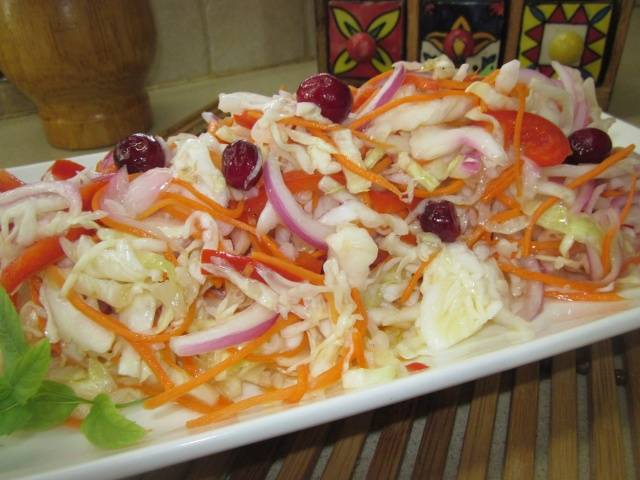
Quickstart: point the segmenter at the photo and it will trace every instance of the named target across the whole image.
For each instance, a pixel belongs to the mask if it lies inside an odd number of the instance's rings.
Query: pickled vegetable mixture
[[[262,404],[298,402],[319,397],[336,388],[358,388],[391,380],[450,360],[533,338],[532,321],[548,302],[632,300],[638,286],[638,232],[640,216],[637,188],[640,160],[633,146],[613,146],[607,132],[614,120],[601,115],[592,79],[582,80],[578,71],[554,63],[557,78],[550,79],[510,62],[484,79],[442,57],[425,63],[400,63],[356,89],[325,73],[302,81],[294,94],[283,90],[272,96],[241,92],[220,95],[219,106],[224,115],[204,114],[209,129],[200,136],[181,134],[165,140],[137,132],[124,140],[92,169],[67,161],[56,161],[40,182],[25,185],[5,171],[0,175],[0,241],[1,281],[18,311],[25,338],[32,344],[47,338],[52,356],[46,377],[69,387],[85,399],[106,393],[119,402],[142,398],[147,409],[175,402],[193,411],[190,428],[220,421]],[[79,407],[72,414],[81,419],[87,412]]]

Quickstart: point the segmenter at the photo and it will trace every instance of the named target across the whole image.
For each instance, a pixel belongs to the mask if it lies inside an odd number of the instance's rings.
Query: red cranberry
[[[155,137],[142,133],[135,133],[120,141],[116,146],[114,152],[114,162],[118,168],[125,166],[129,174],[133,173],[144,172],[153,168],[165,166],[165,155],[161,144]]]
[[[312,76],[304,80],[298,88],[296,96],[298,102],[310,102],[316,104],[321,110],[322,115],[327,118],[336,123],[340,123],[346,118],[350,111],[352,106],[353,100],[351,92],[348,86],[336,77],[327,73],[321,73]]]
[[[428,202],[423,213],[419,217],[420,224],[423,231],[436,234],[443,242],[454,242],[460,234],[460,227],[458,218],[453,204],[448,201],[444,200],[442,201],[434,201]]]
[[[594,128],[586,128],[573,132],[569,137],[569,141],[573,154],[565,160],[565,163],[574,164],[588,163],[595,164],[602,162],[609,154],[612,148],[612,142],[608,134],[601,130]]]
[[[365,32],[358,32],[350,37],[347,43],[347,51],[352,59],[359,63],[370,60],[374,55],[376,51],[376,42],[370,34]]]
[[[226,147],[222,156],[222,172],[229,186],[242,190],[248,190],[256,184],[260,177],[261,173],[260,154],[258,148],[253,144],[244,140],[238,140]]]

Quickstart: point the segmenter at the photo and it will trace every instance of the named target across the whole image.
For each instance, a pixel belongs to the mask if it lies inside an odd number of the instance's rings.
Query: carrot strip
[[[564,288],[570,288],[576,290],[588,291],[590,292],[598,289],[604,286],[601,282],[574,280],[550,274],[539,272],[535,272],[510,264],[501,262],[497,264],[501,270],[506,273],[510,273],[529,280],[539,281],[546,284]]]
[[[353,355],[353,359],[354,357],[359,368],[367,368],[367,363],[365,355],[364,346],[364,341],[363,336],[359,329],[356,328],[352,333]]]
[[[628,193],[626,201],[620,215],[620,224],[622,225],[628,215],[632,205],[634,196],[636,190],[637,176],[633,174],[631,181],[630,189]]]
[[[589,171],[582,175],[574,179],[567,184],[568,187],[574,189],[582,185],[592,179],[596,177],[604,171],[628,157],[635,149],[635,144],[631,144],[626,147],[613,153],[599,164]]]
[[[174,178],[171,182],[185,189],[204,204],[215,210],[220,212],[222,214],[232,218],[238,218],[242,215],[244,208],[244,202],[239,202],[235,208],[231,209],[222,206],[201,192],[194,186],[190,183],[178,178]]]
[[[530,246],[531,250],[536,252],[541,251],[546,251],[550,250],[554,251],[558,251],[560,246],[561,242],[560,240],[550,240],[548,241],[533,241]]]
[[[537,222],[542,215],[552,206],[556,203],[557,199],[556,197],[549,197],[539,205],[529,219],[529,223],[525,229],[524,232],[521,245],[522,255],[526,257],[529,255],[531,247],[531,241],[534,227]]]
[[[522,178],[522,174],[523,162],[521,152],[522,126],[524,118],[525,106],[525,96],[523,88],[522,89],[519,84],[516,88],[518,99],[518,108],[515,121],[513,144],[515,159],[516,190],[519,197],[521,196],[523,187]]]
[[[388,149],[392,147],[392,145],[384,142],[379,141],[373,138],[358,130],[352,129],[352,134],[364,142],[383,149]]]
[[[437,188],[431,192],[423,189],[417,188],[414,191],[414,197],[420,199],[446,195],[451,195],[457,193],[464,188],[465,184],[462,180],[458,179],[454,179],[449,183],[442,187]]]
[[[337,323],[339,315],[336,307],[334,298],[333,293],[329,292],[324,293],[325,300],[329,307],[329,317],[333,325]]]
[[[379,161],[371,168],[371,172],[372,172],[376,174],[380,174],[388,168],[393,162],[392,158],[390,156],[386,156]]]
[[[318,376],[311,379],[309,387],[310,391],[327,388],[341,379],[343,371],[343,362],[350,348],[344,346],[339,354],[335,365],[322,373]]]
[[[297,317],[290,315],[287,320],[280,319],[266,332],[259,337],[247,343],[244,348],[235,351],[228,357],[199,375],[182,384],[175,387],[147,400],[143,405],[147,408],[154,408],[183,396],[193,389],[214,379],[220,373],[239,362],[267,341],[274,335],[287,326],[297,321]]]
[[[518,208],[512,208],[514,209],[505,210],[492,215],[489,219],[490,222],[499,223],[503,223],[519,216],[522,214],[521,210]]]
[[[255,228],[247,224],[220,212],[219,211],[197,201],[179,195],[171,192],[163,192],[160,197],[162,199],[167,198],[173,200],[175,204],[181,205],[190,209],[199,211],[203,211],[210,214],[212,217],[229,224],[235,227],[253,234],[257,235]]]
[[[285,260],[268,255],[261,252],[253,252],[252,250],[250,257],[256,260],[267,265],[278,268],[302,279],[307,280],[311,283],[320,285],[324,285],[324,276],[303,268],[287,260]]]
[[[303,364],[297,367],[298,377],[297,384],[295,389],[293,393],[283,401],[287,403],[298,403],[303,397],[308,390],[309,382],[309,368],[308,364]]]
[[[182,368],[192,376],[196,376],[200,373],[200,369],[197,363],[193,357],[181,357],[180,363]]]
[[[436,100],[451,96],[467,96],[475,102],[477,102],[477,97],[470,95],[463,91],[453,90],[443,90],[441,91],[428,94],[412,95],[393,100],[363,115],[354,121],[349,126],[350,129],[357,129],[365,125],[377,117],[385,113],[402,104],[423,102]]]
[[[490,202],[510,186],[516,178],[517,174],[515,166],[511,166],[503,171],[500,175],[489,182],[479,200],[486,203]]]
[[[513,209],[517,209],[521,210],[521,208],[518,202],[512,197],[504,193],[498,193],[495,197],[496,199],[502,203],[507,207]]]
[[[605,275],[610,271],[611,263],[611,246],[614,239],[619,229],[615,226],[611,226],[607,231],[604,237],[603,242],[602,248],[601,259],[603,270]]]
[[[280,358],[289,358],[294,357],[298,355],[304,351],[309,345],[307,336],[303,334],[303,338],[298,346],[290,350],[282,352],[278,352],[271,354],[251,354],[246,357],[247,360],[255,362],[260,362],[264,363],[277,361]]]
[[[209,149],[209,155],[210,159],[213,164],[218,170],[222,170],[222,159],[220,155],[215,150]]]
[[[396,186],[380,175],[366,169],[353,162],[343,155],[338,153],[334,153],[333,156],[344,168],[381,187],[392,192],[399,197],[401,197],[402,193]]]
[[[278,123],[289,126],[300,126],[308,129],[311,128],[324,131],[329,130],[335,125],[331,124],[326,124],[297,117],[286,117],[277,121]]]
[[[166,390],[173,388],[174,384],[155,356],[153,351],[150,346],[135,342],[129,342],[133,349],[139,354],[143,361],[147,364],[164,388]]]
[[[421,264],[418,268],[413,274],[407,286],[398,300],[399,304],[404,304],[410,297],[413,292],[417,286],[419,281],[422,277],[425,271],[431,263],[436,257],[438,255],[439,251],[433,253],[424,261]]]
[[[545,291],[544,296],[548,298],[552,298],[565,301],[618,301],[625,299],[614,292],[606,292],[602,293],[598,292],[572,292],[550,291]]]
[[[616,189],[606,190],[601,193],[601,197],[606,198],[612,198],[621,196],[625,195],[625,193],[623,189],[617,188],[619,189]]]
[[[363,318],[356,321],[355,324],[356,329],[352,332],[352,339],[354,350],[354,356],[359,367],[363,368],[367,368],[367,363],[364,350],[364,341],[369,323],[368,314],[361,295],[358,289],[352,287],[351,296],[356,305],[357,313]]]
[[[484,228],[480,225],[477,225],[466,240],[467,246],[470,248],[474,246],[482,237],[485,233],[486,232]]]
[[[217,409],[210,413],[186,422],[187,428],[193,428],[206,425],[226,419],[252,407],[276,402],[284,400],[296,392],[297,385],[275,390],[247,398],[231,404],[227,406]]]
[[[285,261],[288,261],[288,257],[285,256],[279,248],[276,242],[272,238],[267,235],[263,235],[257,240],[266,246],[267,250],[270,251],[273,256]]]

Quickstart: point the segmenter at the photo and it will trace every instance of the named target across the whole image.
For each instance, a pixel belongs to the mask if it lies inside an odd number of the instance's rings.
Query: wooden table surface
[[[640,478],[640,329],[618,337],[482,379],[345,419],[130,478],[138,480],[264,479],[283,479],[314,478],[331,480],[351,477],[373,479],[404,478],[422,479],[455,478],[467,480],[499,478],[521,480],[537,478],[564,479],[590,478],[599,479]],[[167,135],[180,131],[199,133],[205,127],[198,112],[163,133]],[[204,110],[215,110],[215,104],[210,104]]]

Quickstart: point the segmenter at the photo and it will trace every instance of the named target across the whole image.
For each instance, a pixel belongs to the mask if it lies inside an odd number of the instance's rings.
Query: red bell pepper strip
[[[72,178],[77,175],[77,173],[85,169],[83,165],[77,163],[70,160],[64,159],[60,159],[55,161],[49,170],[53,176],[57,180],[66,180]]]
[[[64,252],[60,244],[60,236],[42,238],[22,251],[20,256],[13,260],[0,274],[0,283],[11,295],[20,285],[24,281],[34,274],[42,270],[48,266],[56,263],[64,257]],[[82,228],[71,228],[65,237],[73,241],[78,239],[82,234],[89,234],[93,231]]]
[[[0,169],[0,193],[8,191],[19,187],[25,184],[23,182],[5,169]]]
[[[423,370],[428,368],[428,366],[420,362],[412,362],[410,363],[405,365],[405,368],[410,372],[415,372]]]
[[[80,194],[82,199],[83,209],[85,211],[92,211],[92,200],[94,196],[109,180],[94,180],[84,185],[80,189]]]

